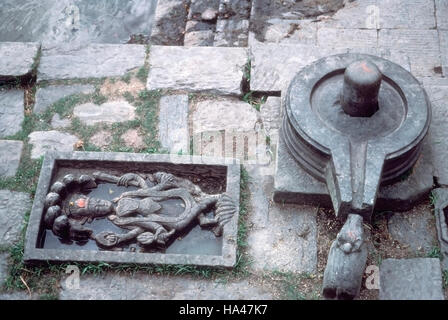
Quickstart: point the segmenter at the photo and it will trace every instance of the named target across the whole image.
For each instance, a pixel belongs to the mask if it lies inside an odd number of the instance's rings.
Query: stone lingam
[[[239,160],[229,159],[165,155],[77,152],[68,153],[48,152],[44,160],[27,231],[24,259],[27,263],[46,261],[133,263],[180,264],[232,267],[236,262],[236,242],[239,207]]]
[[[331,247],[323,281],[323,295],[327,298],[352,299],[358,295],[367,257],[367,252],[363,230],[363,222],[369,223],[381,189],[403,180],[420,158],[423,142],[430,124],[431,110],[427,95],[417,80],[407,71],[398,65],[375,56],[359,54],[342,54],[324,58],[302,69],[291,82],[284,100],[284,116],[280,135],[275,182],[274,201],[284,202],[324,204],[328,195],[337,217],[346,222]],[[327,193],[323,192],[312,199],[308,191],[297,189],[292,179],[296,179],[298,185],[306,180],[310,189],[313,185],[325,184]],[[427,194],[432,184],[431,180],[430,186],[416,191],[419,196]],[[396,202],[385,203],[382,209],[392,209]],[[418,200],[418,196],[408,201],[408,206]],[[285,184],[284,176],[294,177]],[[397,187],[398,192],[406,188]],[[421,179],[433,179],[429,176]]]

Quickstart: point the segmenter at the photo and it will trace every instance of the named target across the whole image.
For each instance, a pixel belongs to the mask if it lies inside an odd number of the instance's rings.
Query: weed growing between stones
[[[427,257],[430,258],[435,258],[442,259],[442,256],[440,248],[437,246],[433,246],[429,251],[427,254]]]

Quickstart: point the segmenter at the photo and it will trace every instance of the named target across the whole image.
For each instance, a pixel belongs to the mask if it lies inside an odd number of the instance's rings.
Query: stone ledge
[[[14,78],[30,75],[32,71],[33,65],[39,49],[39,44],[31,42],[0,42],[0,82],[14,80]]]

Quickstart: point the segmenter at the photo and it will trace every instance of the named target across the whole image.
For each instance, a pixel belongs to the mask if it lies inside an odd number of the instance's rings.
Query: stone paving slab
[[[27,211],[31,209],[32,202],[29,195],[27,193],[10,191],[11,190],[0,190],[0,246],[4,246],[11,245],[20,239],[23,223],[23,219]]]
[[[346,48],[354,48],[374,47],[377,45],[378,37],[376,30],[356,29],[344,29],[326,28],[320,27],[317,31],[317,45],[321,47],[326,47],[335,48],[339,47]]]
[[[273,176],[264,174],[260,167],[250,166],[248,170],[250,179],[249,188],[251,195],[251,210],[248,220],[250,227],[250,231],[248,235],[248,253],[253,260],[251,267],[257,271],[307,272],[315,273],[317,264],[317,235],[316,208],[308,206],[286,205],[272,203]]]
[[[427,77],[436,76],[440,77],[441,73],[436,70],[442,66],[442,63],[440,58],[439,39],[437,30],[401,30],[384,29],[379,31],[378,44],[379,48],[386,48],[405,52],[407,56],[409,56],[411,64],[411,71],[414,76],[419,77]]]
[[[85,94],[90,94],[95,91],[95,87],[92,85],[75,84],[73,85],[60,85],[38,88],[35,97],[35,102],[33,110],[34,113],[39,113],[43,112],[50,106],[54,103],[63,98],[71,95],[80,93]]]
[[[415,259],[387,259],[383,261],[380,267],[380,283],[379,300],[444,300],[444,295],[442,289],[442,277],[439,259],[431,258],[417,258]]]
[[[377,0],[376,4],[379,10],[380,29],[435,29],[436,24],[435,17],[435,7],[433,1],[423,0],[396,0],[392,1],[386,0]]]
[[[59,44],[57,45],[44,45],[42,48],[42,55],[38,69],[38,73],[37,80],[57,80],[83,78],[95,78],[121,76],[132,70],[144,66],[146,54],[146,47],[143,45],[125,44],[127,45],[107,44]]]
[[[183,34],[185,31],[185,25],[187,20],[188,10],[188,1],[184,0],[166,0],[162,1],[158,1],[155,13],[151,37],[151,44],[155,45],[176,46],[181,46],[183,43]]]
[[[33,145],[32,147],[31,156],[32,159],[38,159],[45,154],[46,151],[55,151],[66,152],[73,151],[74,145],[78,140],[76,136],[66,133],[54,130],[50,131],[38,131],[32,132],[29,136],[29,143]]]
[[[59,297],[62,300],[243,300],[241,299],[269,300],[273,298],[271,293],[255,284],[252,284],[245,280],[234,282],[229,282],[224,284],[200,279],[193,279],[186,277],[146,275],[138,274],[131,277],[123,275],[110,274],[102,276],[80,276],[80,289],[68,289],[65,281],[61,281],[62,288]]]
[[[76,106],[73,111],[73,115],[79,119],[83,123],[87,125],[94,125],[100,123],[115,123],[129,121],[135,119],[135,107],[130,104],[127,101],[123,100],[121,101],[112,101],[97,105],[93,103],[87,103]]]
[[[388,230],[393,239],[398,240],[402,245],[407,246],[414,252],[426,254],[436,245],[437,241],[436,231],[434,227],[434,216],[431,210],[428,206],[416,206],[411,211],[400,213],[394,213],[392,217],[388,221]]]
[[[437,179],[438,183],[444,186],[448,186],[448,168],[447,164],[448,150],[448,142],[446,137],[448,130],[448,79],[434,79],[424,78],[422,82],[432,104],[432,120],[429,133],[430,133],[429,139],[431,148],[432,161],[434,165],[434,175]]]
[[[448,14],[448,2],[445,0],[435,0],[436,12],[437,24],[437,28],[440,30],[448,30],[448,18],[447,20]]]
[[[296,43],[312,45],[317,45],[317,23],[313,22],[313,20],[295,20],[273,19],[266,20],[266,26],[263,34],[257,35],[260,41],[267,42],[282,43],[286,44],[291,43]]]
[[[1,287],[8,276],[8,264],[9,254],[7,253],[0,253],[0,287]]]
[[[227,95],[239,95],[242,93],[241,88],[241,84],[243,76],[243,69],[248,59],[246,49],[240,48],[191,47],[157,46],[152,46],[149,59],[150,69],[148,77],[147,86],[148,90],[160,89],[181,90],[186,90],[192,92],[206,92]]]
[[[177,153],[181,151],[183,153],[189,153],[189,137],[188,120],[189,102],[188,95],[167,95],[169,96],[164,96],[160,99],[159,108],[159,140],[162,147],[167,149],[172,153]]]
[[[4,140],[0,140],[0,177],[13,177],[16,173],[19,166],[23,145],[23,141]]]
[[[31,73],[35,57],[36,57],[39,49],[39,43],[7,42],[0,42],[0,81],[5,80],[12,80],[16,77],[20,77]]]
[[[24,119],[24,90],[14,89],[12,90],[0,91],[0,138],[9,136],[18,133],[22,128],[22,123]]]
[[[443,75],[448,78],[448,30],[440,30],[439,33],[440,46]]]

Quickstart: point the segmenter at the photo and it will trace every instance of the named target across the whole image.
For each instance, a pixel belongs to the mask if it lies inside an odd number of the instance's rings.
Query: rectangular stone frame
[[[41,261],[66,262],[96,262],[119,263],[152,264],[177,264],[232,268],[236,263],[237,238],[239,211],[240,187],[240,163],[238,159],[209,157],[150,154],[104,152],[47,152],[45,156],[41,170],[33,205],[28,224],[26,235],[24,258],[25,263],[35,263]],[[49,190],[52,178],[55,173],[57,161],[68,161],[78,162],[101,161],[113,162],[140,163],[144,164],[159,163],[178,165],[209,165],[226,167],[227,175],[226,191],[235,202],[237,209],[233,219],[224,225],[223,236],[223,243],[221,256],[215,255],[200,255],[176,254],[103,251],[52,249],[37,248],[43,218],[44,200]]]

